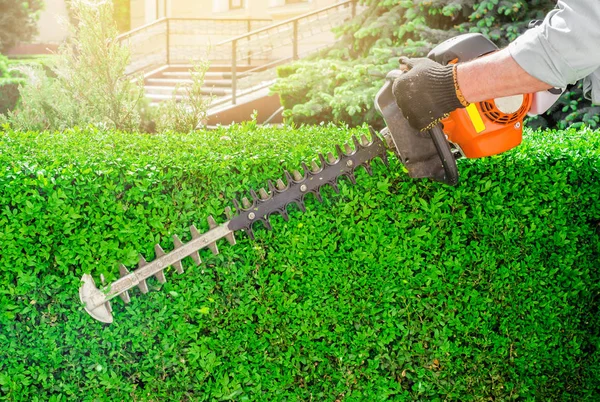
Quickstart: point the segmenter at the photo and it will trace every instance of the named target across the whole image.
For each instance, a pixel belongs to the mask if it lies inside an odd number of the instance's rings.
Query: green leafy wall
[[[509,400],[594,401],[600,391],[600,184],[600,132],[589,131],[526,132],[523,145],[497,157],[458,161],[462,181],[455,189],[431,182],[410,180],[393,156],[388,169],[376,162],[372,178],[359,169],[355,187],[342,180],[339,194],[325,190],[323,205],[309,199],[305,215],[291,207],[289,223],[273,217],[273,232],[257,229],[255,242],[241,234],[235,247],[220,243],[221,255],[202,254],[204,265],[194,268],[187,262],[183,276],[168,270],[166,285],[150,280],[150,294],[132,291],[132,303],[113,302],[115,322],[108,327],[91,319],[78,301],[79,278],[86,272],[115,279],[118,261],[134,267],[138,251],[153,259],[153,245],[158,242],[170,251],[173,233],[189,241],[188,225],[194,224],[204,232],[208,213],[223,221],[221,213],[235,194],[242,195],[323,152],[332,151],[335,144],[348,140],[353,132],[341,127],[261,128],[250,125],[190,134],[165,133],[149,136],[86,129],[54,133],[0,132],[0,399],[32,401],[160,400],[315,401],[436,400],[458,401]]]
[[[500,46],[505,46],[527,28],[529,21],[543,18],[555,5],[555,0],[488,0],[484,1],[464,0],[438,0],[418,1],[390,0],[378,1],[369,0],[362,2],[368,7],[364,12],[337,30],[343,39],[338,45],[314,57],[282,67],[279,71],[279,80],[273,90],[279,94],[286,109],[285,114],[296,122],[309,123],[318,123],[322,121],[341,121],[360,126],[364,121],[379,127],[382,123],[373,107],[374,96],[383,83],[384,74],[398,66],[397,60],[400,55],[413,56],[424,56],[436,45],[446,39],[467,32],[481,32]],[[581,88],[576,86],[570,90],[548,115],[529,123],[534,127],[564,127],[569,124],[583,122],[593,127],[598,123],[598,108],[590,109],[590,103],[582,97]]]

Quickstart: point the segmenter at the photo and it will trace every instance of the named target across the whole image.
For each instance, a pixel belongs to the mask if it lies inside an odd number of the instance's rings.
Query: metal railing
[[[338,39],[332,29],[355,17],[357,13],[357,0],[347,0],[322,9],[299,16],[279,23],[274,24],[228,39],[217,44],[211,51],[210,60],[227,59],[231,64],[232,93],[230,97],[220,99],[212,105],[224,104],[230,102],[235,105],[239,96],[270,86],[276,78],[276,67],[333,45]],[[244,72],[238,73],[240,67],[244,67]]]
[[[165,17],[118,36],[119,41],[128,45],[131,53],[131,59],[126,73],[130,74],[135,72],[151,70],[156,67],[178,63],[189,64],[191,60],[208,56],[213,45],[235,35],[240,35],[263,27],[272,23],[270,19],[226,19],[204,18],[177,18]]]

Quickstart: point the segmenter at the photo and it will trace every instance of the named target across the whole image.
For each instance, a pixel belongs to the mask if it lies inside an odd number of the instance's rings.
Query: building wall
[[[179,18],[230,18],[286,20],[336,3],[340,0],[309,0],[305,1],[293,0],[280,0],[131,0],[131,28],[133,29],[156,20],[158,10],[158,18],[165,16]],[[234,6],[242,4],[240,8],[230,9],[230,3]]]
[[[68,19],[67,9],[64,0],[45,0],[45,7],[40,16],[38,23],[38,27],[39,33],[33,42],[42,43],[61,43],[67,36],[66,20]],[[62,18],[66,23],[59,22]]]

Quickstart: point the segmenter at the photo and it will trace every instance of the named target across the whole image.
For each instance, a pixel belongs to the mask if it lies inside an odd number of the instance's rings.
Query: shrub
[[[134,290],[130,306],[114,301],[115,323],[106,327],[87,316],[77,299],[78,280],[85,271],[115,277],[117,260],[134,266],[139,251],[150,259],[155,241],[168,250],[172,233],[190,240],[185,228],[193,223],[206,231],[205,215],[218,217],[233,195],[261,186],[267,181],[347,139],[354,132],[335,127],[263,128],[250,124],[216,131],[146,136],[90,129],[41,134],[6,131],[0,135],[0,303],[0,388],[7,399],[37,400],[311,400],[505,400],[594,401],[600,390],[600,327],[599,302],[600,208],[599,199],[600,133],[591,130],[527,133],[522,147],[493,158],[458,161],[462,180],[455,189],[427,181],[409,181],[394,157],[388,170],[375,162],[373,178],[358,170],[356,187],[341,181],[339,195],[326,189],[322,205],[309,199],[305,215],[291,207],[289,223],[273,217],[274,231],[257,230],[255,242],[240,234],[235,248],[221,243],[221,255],[203,253],[204,265],[194,268],[188,264],[181,278],[169,271],[167,284],[149,281],[152,291],[145,296]]]
[[[210,64],[208,61],[201,61],[193,64],[191,72],[191,82],[189,85],[182,87],[178,85],[175,90],[173,98],[158,104],[153,112],[157,125],[156,129],[159,131],[168,130],[179,132],[187,132],[192,131],[202,126],[206,123],[207,111],[214,97],[204,95],[203,90],[205,75],[209,68]]]
[[[337,30],[342,37],[341,42],[328,51],[322,52],[311,59],[301,60],[279,71],[279,78],[273,89],[281,98],[286,110],[283,114],[297,123],[318,123],[322,121],[343,121],[355,126],[365,122],[376,125],[380,122],[373,108],[374,97],[388,71],[398,67],[398,55],[424,56],[436,45],[446,39],[467,32],[481,32],[502,47],[506,45],[525,30],[530,20],[543,18],[545,14],[555,6],[556,0],[460,1],[451,0],[421,1],[390,0],[385,2],[366,0],[367,10]],[[589,110],[590,102],[577,95],[568,92],[561,101],[569,106],[557,105],[548,116],[539,117],[534,124],[538,126],[565,126],[572,123],[582,122],[593,127],[597,122]],[[573,112],[573,108],[584,112]]]
[[[22,79],[18,78],[0,78],[0,115],[5,114],[9,111],[13,110],[16,106],[19,100],[19,86],[24,84],[26,82]]]
[[[8,119],[14,128],[24,130],[60,130],[77,125],[95,125],[125,130],[136,130],[143,124],[141,111],[144,99],[142,82],[132,82],[132,78],[125,75],[125,70],[129,61],[129,49],[117,41],[118,34],[113,17],[112,2],[103,2],[91,3],[80,1],[71,1],[71,9],[78,24],[70,26],[72,33],[66,43],[61,46],[51,68],[56,77],[48,76],[40,69],[32,66],[28,70],[33,88],[22,93],[23,101],[20,110],[10,113]]]

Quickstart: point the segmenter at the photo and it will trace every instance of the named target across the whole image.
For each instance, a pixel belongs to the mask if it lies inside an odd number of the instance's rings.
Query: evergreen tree
[[[556,0],[480,0],[367,0],[362,3],[367,6],[365,11],[339,29],[342,40],[333,48],[314,57],[280,68],[275,91],[280,94],[288,116],[300,123],[318,123],[322,121],[341,121],[356,125],[367,122],[376,126],[383,123],[373,107],[373,98],[383,83],[383,78],[388,71],[398,67],[398,56],[425,56],[434,46],[447,39],[466,32],[480,32],[502,47],[524,32],[531,20],[542,19],[556,4]],[[594,126],[598,123],[597,110],[582,98],[581,87],[574,87],[567,92],[548,116],[531,121],[530,125],[549,126],[564,126],[570,123],[581,122]]]
[[[4,52],[19,42],[31,40],[37,33],[37,22],[40,11],[43,7],[43,0],[0,0],[0,53]]]

